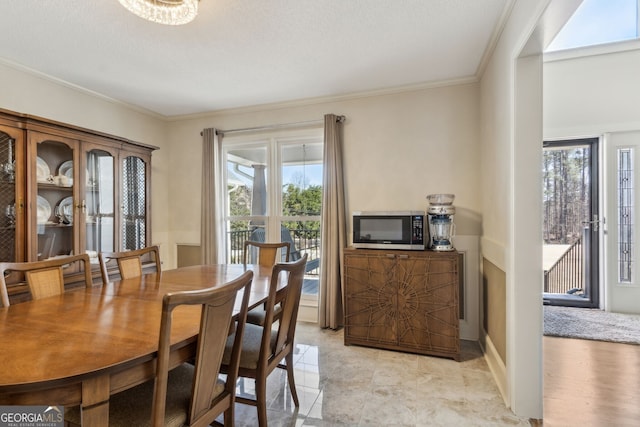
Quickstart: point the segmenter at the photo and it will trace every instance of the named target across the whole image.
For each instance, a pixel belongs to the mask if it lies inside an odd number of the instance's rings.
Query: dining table
[[[83,288],[68,290],[61,295],[23,302],[0,309],[0,405],[42,405],[64,407],[80,405],[83,426],[108,426],[109,398],[114,394],[154,378],[163,296],[168,293],[223,285],[250,270],[254,272],[249,303],[249,309],[264,303],[267,298],[272,269],[256,265],[223,264],[189,266]],[[175,367],[194,358],[200,321],[200,306],[180,306],[173,312],[170,365]],[[239,292],[233,313],[238,314],[242,297]]]

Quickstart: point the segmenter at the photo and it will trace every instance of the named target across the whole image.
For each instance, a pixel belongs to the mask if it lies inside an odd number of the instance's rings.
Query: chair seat
[[[117,411],[109,410],[109,426],[137,427],[150,426],[152,397],[153,395],[154,381],[152,380],[111,396],[110,401],[110,408],[118,408]],[[190,402],[194,372],[194,366],[185,362],[168,373],[168,381],[165,420],[165,426],[169,427],[185,425]],[[79,406],[65,409],[65,420],[72,425],[81,425]],[[214,397],[219,396],[224,390],[225,383],[219,379],[214,388]]]
[[[247,317],[247,323],[262,326],[265,324],[266,311],[263,306],[258,306],[248,312]],[[274,306],[274,319],[277,319],[280,315],[282,311],[282,308],[280,304]]]
[[[258,361],[260,356],[260,351],[263,331],[263,327],[253,324],[246,323],[241,347],[242,349],[239,365],[241,369],[256,369],[258,365]],[[223,365],[228,365],[230,360],[233,343],[233,337],[229,337],[227,341],[222,361]],[[274,330],[271,335],[271,349],[276,345],[277,334]]]

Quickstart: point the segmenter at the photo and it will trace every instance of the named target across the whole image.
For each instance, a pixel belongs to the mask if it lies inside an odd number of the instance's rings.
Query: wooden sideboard
[[[345,346],[353,344],[451,358],[459,361],[460,351],[458,295],[459,286],[458,275],[458,252],[383,250],[372,250],[347,248],[344,253],[345,330],[344,335]]]

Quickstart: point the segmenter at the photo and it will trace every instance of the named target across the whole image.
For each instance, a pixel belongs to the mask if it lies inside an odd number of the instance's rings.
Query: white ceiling
[[[200,0],[200,13],[192,23],[177,27],[155,24],[136,17],[114,0],[5,0],[0,2],[0,62],[33,71],[55,79],[164,116],[188,115],[224,109],[310,98],[334,96],[429,84],[475,77],[502,24],[501,17],[513,0]]]

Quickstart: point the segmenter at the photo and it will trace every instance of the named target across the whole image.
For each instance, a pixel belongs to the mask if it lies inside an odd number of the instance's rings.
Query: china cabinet
[[[0,261],[32,261],[85,252],[89,254],[98,277],[99,271],[97,256],[99,252],[138,249],[150,243],[150,231],[149,200],[152,151],[157,148],[110,135],[27,115],[0,110],[0,205],[4,214],[1,226]],[[9,294],[19,294],[21,287],[17,285]],[[70,269],[66,273],[70,278],[75,272]]]
[[[354,344],[459,359],[460,352],[458,296],[458,252],[382,250],[354,249],[349,248],[344,253],[345,330],[344,339],[346,345]]]

